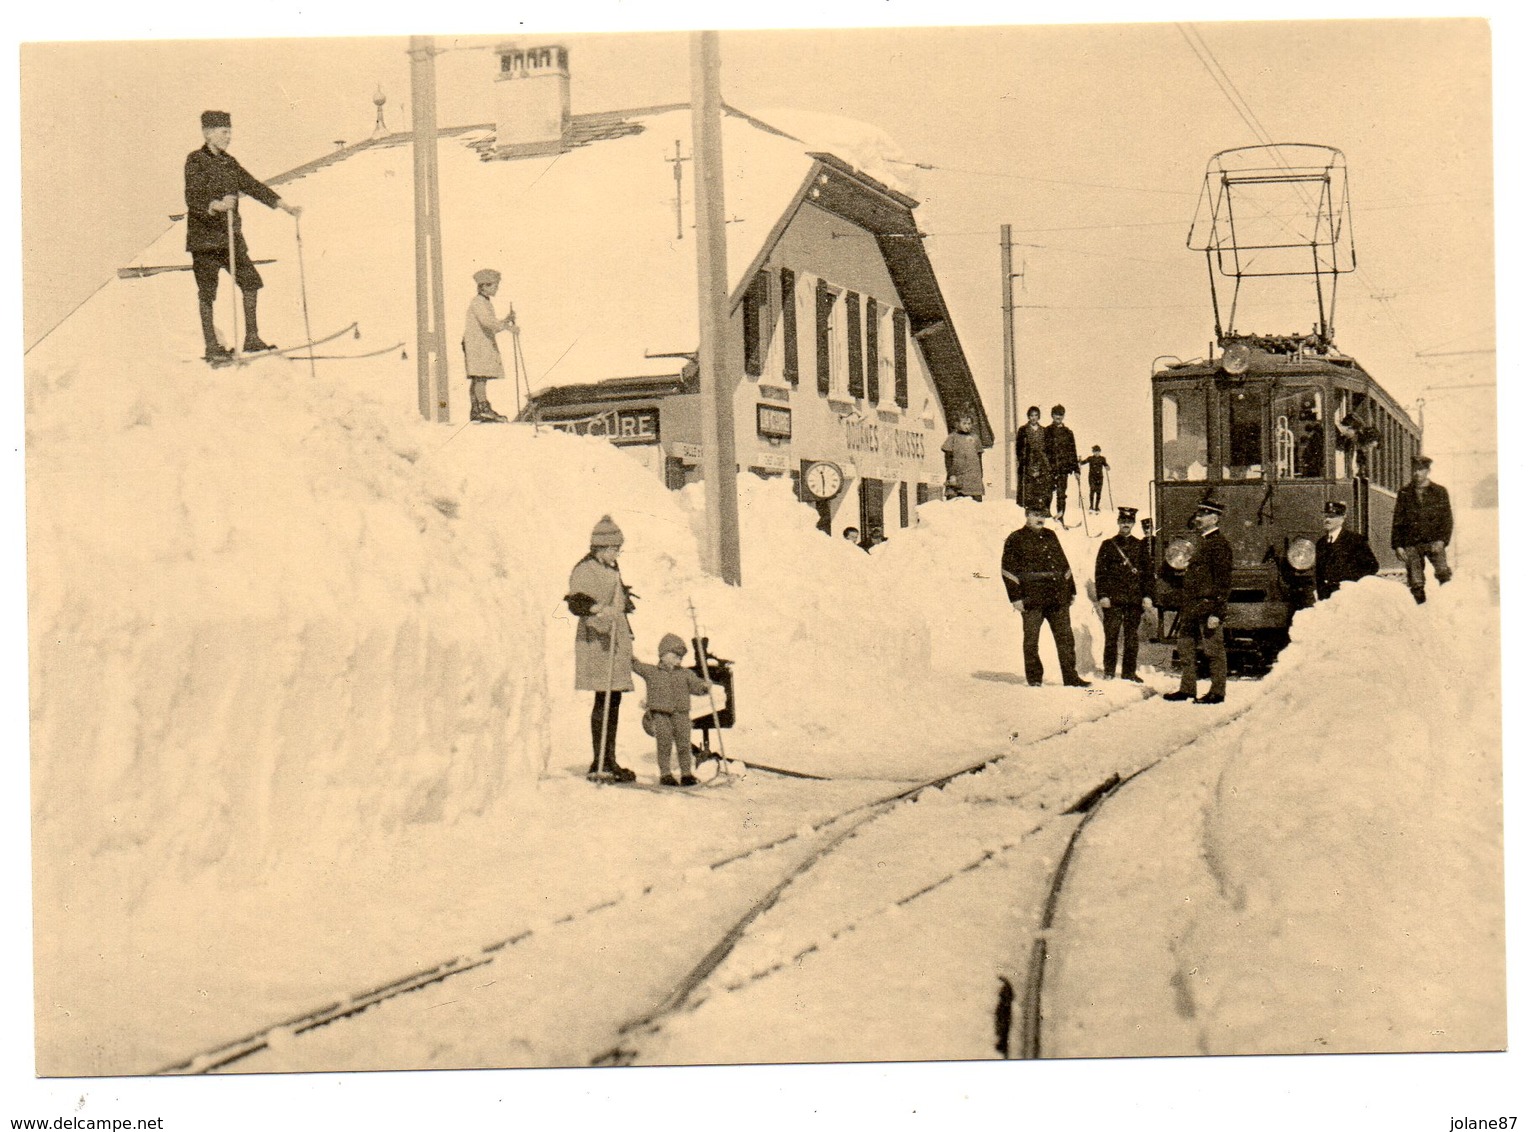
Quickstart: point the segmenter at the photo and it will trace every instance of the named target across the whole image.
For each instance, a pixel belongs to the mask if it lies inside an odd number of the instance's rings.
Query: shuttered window
[[[856,292],[845,292],[845,306],[847,322],[848,387],[850,396],[856,398],[863,398],[865,394],[864,359],[863,354],[862,324],[860,316],[860,297]]]
[[[799,384],[799,362],[797,332],[796,281],[795,272],[783,267],[780,274],[781,288],[783,347],[783,378],[792,386]]]
[[[768,312],[768,291],[770,278],[768,273],[761,271],[754,278],[744,296],[743,305],[744,370],[748,376],[759,377],[763,373],[765,349],[763,324]]]
[[[831,370],[831,321],[835,296],[824,280],[818,279],[816,287],[816,367],[817,387],[819,394],[826,395],[830,392]]]
[[[865,342],[866,398],[871,405],[877,404],[880,398],[879,349],[879,313],[877,301],[872,296],[867,296],[865,302]]]
[[[907,342],[907,322],[905,314],[901,309],[893,310],[893,335],[894,395],[896,404],[904,409],[909,406]]]

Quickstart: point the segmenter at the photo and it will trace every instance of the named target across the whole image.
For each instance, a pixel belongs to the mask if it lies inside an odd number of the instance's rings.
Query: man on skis
[[[238,198],[242,194],[298,217],[302,208],[285,202],[269,187],[252,177],[227,151],[231,138],[231,117],[227,112],[208,110],[200,116],[205,145],[187,155],[185,165],[185,197],[187,208],[187,249],[191,252],[207,361],[215,365],[232,361],[232,350],[218,343],[213,316],[221,271],[229,269],[232,257],[235,283],[242,292],[245,325],[244,352],[268,351],[276,348],[259,337],[256,312],[258,291],[264,284],[249,255],[238,209]]]
[[[1045,447],[1052,478],[1051,488],[1055,497],[1054,512],[1058,521],[1065,525],[1066,496],[1070,477],[1079,473],[1080,467],[1074,434],[1065,423],[1065,407],[1058,404],[1052,408],[1052,423],[1045,427]]]

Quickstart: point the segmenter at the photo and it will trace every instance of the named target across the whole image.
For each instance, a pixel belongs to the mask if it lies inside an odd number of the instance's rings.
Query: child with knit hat
[[[633,689],[631,662],[633,637],[629,618],[634,606],[619,572],[618,557],[625,538],[609,515],[603,516],[591,531],[589,553],[576,564],[570,576],[567,599],[570,610],[579,618],[575,639],[575,689],[596,694],[590,719],[593,755],[588,776],[593,780],[634,781],[635,774],[617,763],[615,748],[622,692]]]
[[[658,642],[659,664],[655,666],[633,658],[630,667],[646,681],[647,699],[644,727],[655,737],[661,786],[694,786],[699,783],[693,773],[691,742],[690,696],[705,695],[711,684],[694,671],[680,667],[688,648],[677,634],[668,633]],[[677,749],[681,777],[674,778],[670,755],[671,747]]]

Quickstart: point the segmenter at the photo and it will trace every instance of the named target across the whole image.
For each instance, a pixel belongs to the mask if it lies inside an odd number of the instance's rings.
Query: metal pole
[[[1001,228],[1001,264],[1003,295],[1003,390],[1004,498],[1011,499],[1017,498],[1017,487],[1015,463],[1015,446],[1017,433],[1016,406],[1016,356],[1015,352],[1011,226],[1005,223]]]
[[[423,417],[445,423],[449,421],[448,373],[444,348],[444,306],[439,197],[435,69],[433,37],[415,35],[410,39],[415,211],[417,375],[419,411]]]
[[[704,568],[733,586],[741,583],[738,518],[736,445],[732,406],[733,382],[726,366],[725,338],[729,320],[722,154],[719,37],[715,30],[691,33],[692,157],[695,169],[695,207],[697,226],[697,263],[702,459],[707,514]]]

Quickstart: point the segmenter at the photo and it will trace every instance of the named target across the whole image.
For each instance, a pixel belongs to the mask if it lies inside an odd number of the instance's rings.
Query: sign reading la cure
[[[568,420],[546,422],[552,429],[576,435],[603,437],[618,445],[657,444],[660,438],[658,409],[654,406],[640,409],[614,409],[587,417]]]

